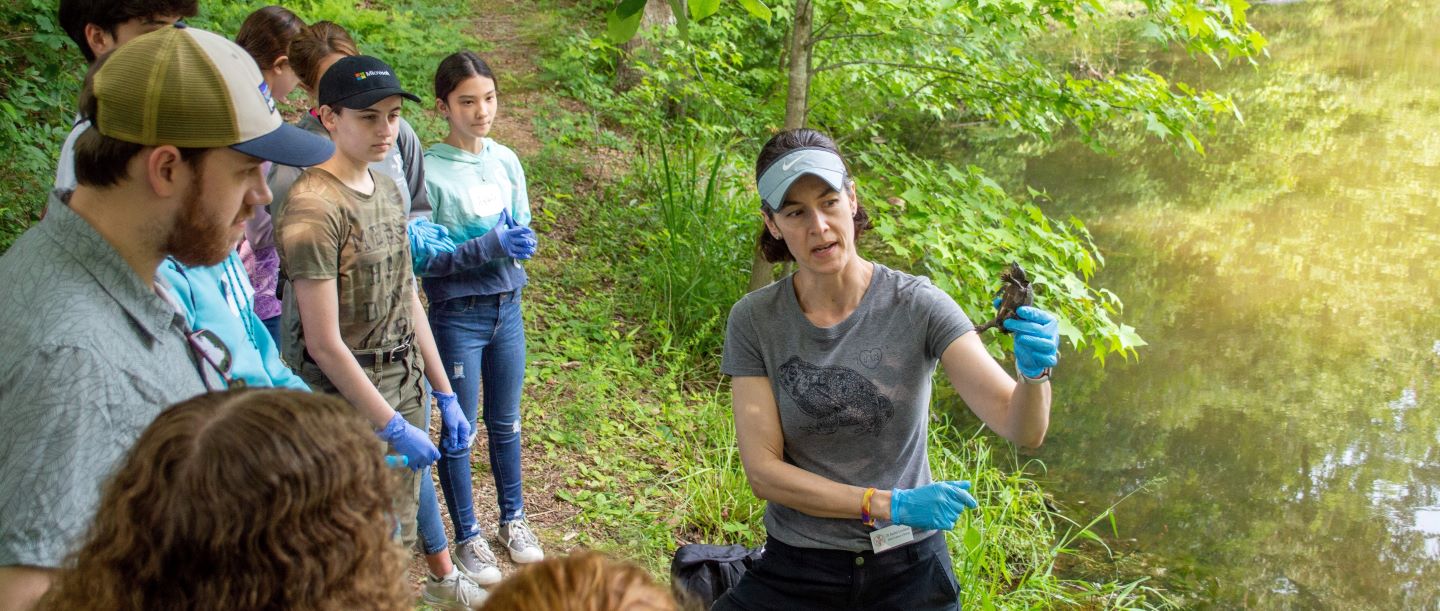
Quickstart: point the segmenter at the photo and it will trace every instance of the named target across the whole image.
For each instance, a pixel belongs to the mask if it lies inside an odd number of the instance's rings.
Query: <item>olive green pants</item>
[[[429,422],[425,420],[423,381],[423,361],[417,351],[412,349],[409,355],[401,361],[364,367],[367,376],[391,407],[411,424],[429,434]],[[418,501],[421,479],[417,470],[403,469],[402,483],[395,493],[393,507],[400,524],[401,543],[408,549],[416,547]],[[340,394],[315,363],[306,362],[296,373],[315,391],[338,395]],[[400,454],[395,448],[387,445],[387,454]]]

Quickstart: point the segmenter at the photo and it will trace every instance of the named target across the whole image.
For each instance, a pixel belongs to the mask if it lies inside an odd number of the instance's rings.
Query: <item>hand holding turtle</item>
[[[1015,334],[1014,346],[1017,368],[1022,376],[1031,380],[1043,380],[1048,378],[1050,368],[1054,367],[1058,361],[1059,336],[1057,319],[1053,314],[1032,306],[1022,306],[1016,309],[1017,318],[1004,320],[1003,327]]]

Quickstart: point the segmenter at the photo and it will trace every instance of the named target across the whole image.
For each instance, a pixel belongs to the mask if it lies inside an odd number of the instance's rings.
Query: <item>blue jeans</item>
[[[417,526],[419,537],[418,541],[423,553],[428,556],[445,550],[448,544],[446,539],[433,478],[431,477],[432,467],[428,466],[419,471],[420,481],[418,503]],[[429,394],[430,388],[428,380],[424,386],[424,422],[430,422],[432,407],[431,398]]]
[[[489,460],[497,491],[497,500],[502,524],[524,516],[521,464],[520,403],[526,356],[525,337],[520,302],[521,290],[496,295],[468,296],[431,304],[429,318],[441,359],[461,407],[472,426],[476,426],[483,382],[483,420],[488,441]],[[437,463],[439,478],[453,524],[457,542],[463,542],[481,534],[474,513],[470,464],[471,448],[445,452]]]

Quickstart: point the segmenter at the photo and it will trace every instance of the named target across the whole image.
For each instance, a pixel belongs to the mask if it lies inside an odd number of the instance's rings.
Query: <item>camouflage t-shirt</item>
[[[291,281],[298,279],[337,279],[339,326],[344,343],[353,351],[390,349],[412,334],[411,295],[414,286],[405,219],[396,182],[372,170],[375,188],[369,195],[353,190],[325,170],[310,167],[292,186],[286,206],[276,222],[276,243],[284,276]],[[297,367],[303,360],[304,337],[293,289],[285,290],[282,320],[285,361]]]

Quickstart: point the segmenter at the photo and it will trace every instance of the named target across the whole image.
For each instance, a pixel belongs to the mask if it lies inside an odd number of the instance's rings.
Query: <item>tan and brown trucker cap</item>
[[[319,164],[333,155],[333,145],[329,140],[284,123],[254,60],[240,46],[221,36],[179,23],[139,37],[115,50],[94,76],[94,92],[97,102],[95,124],[101,134],[115,139],[149,146],[166,145],[189,148],[227,147],[262,159],[286,165],[304,167]]]

